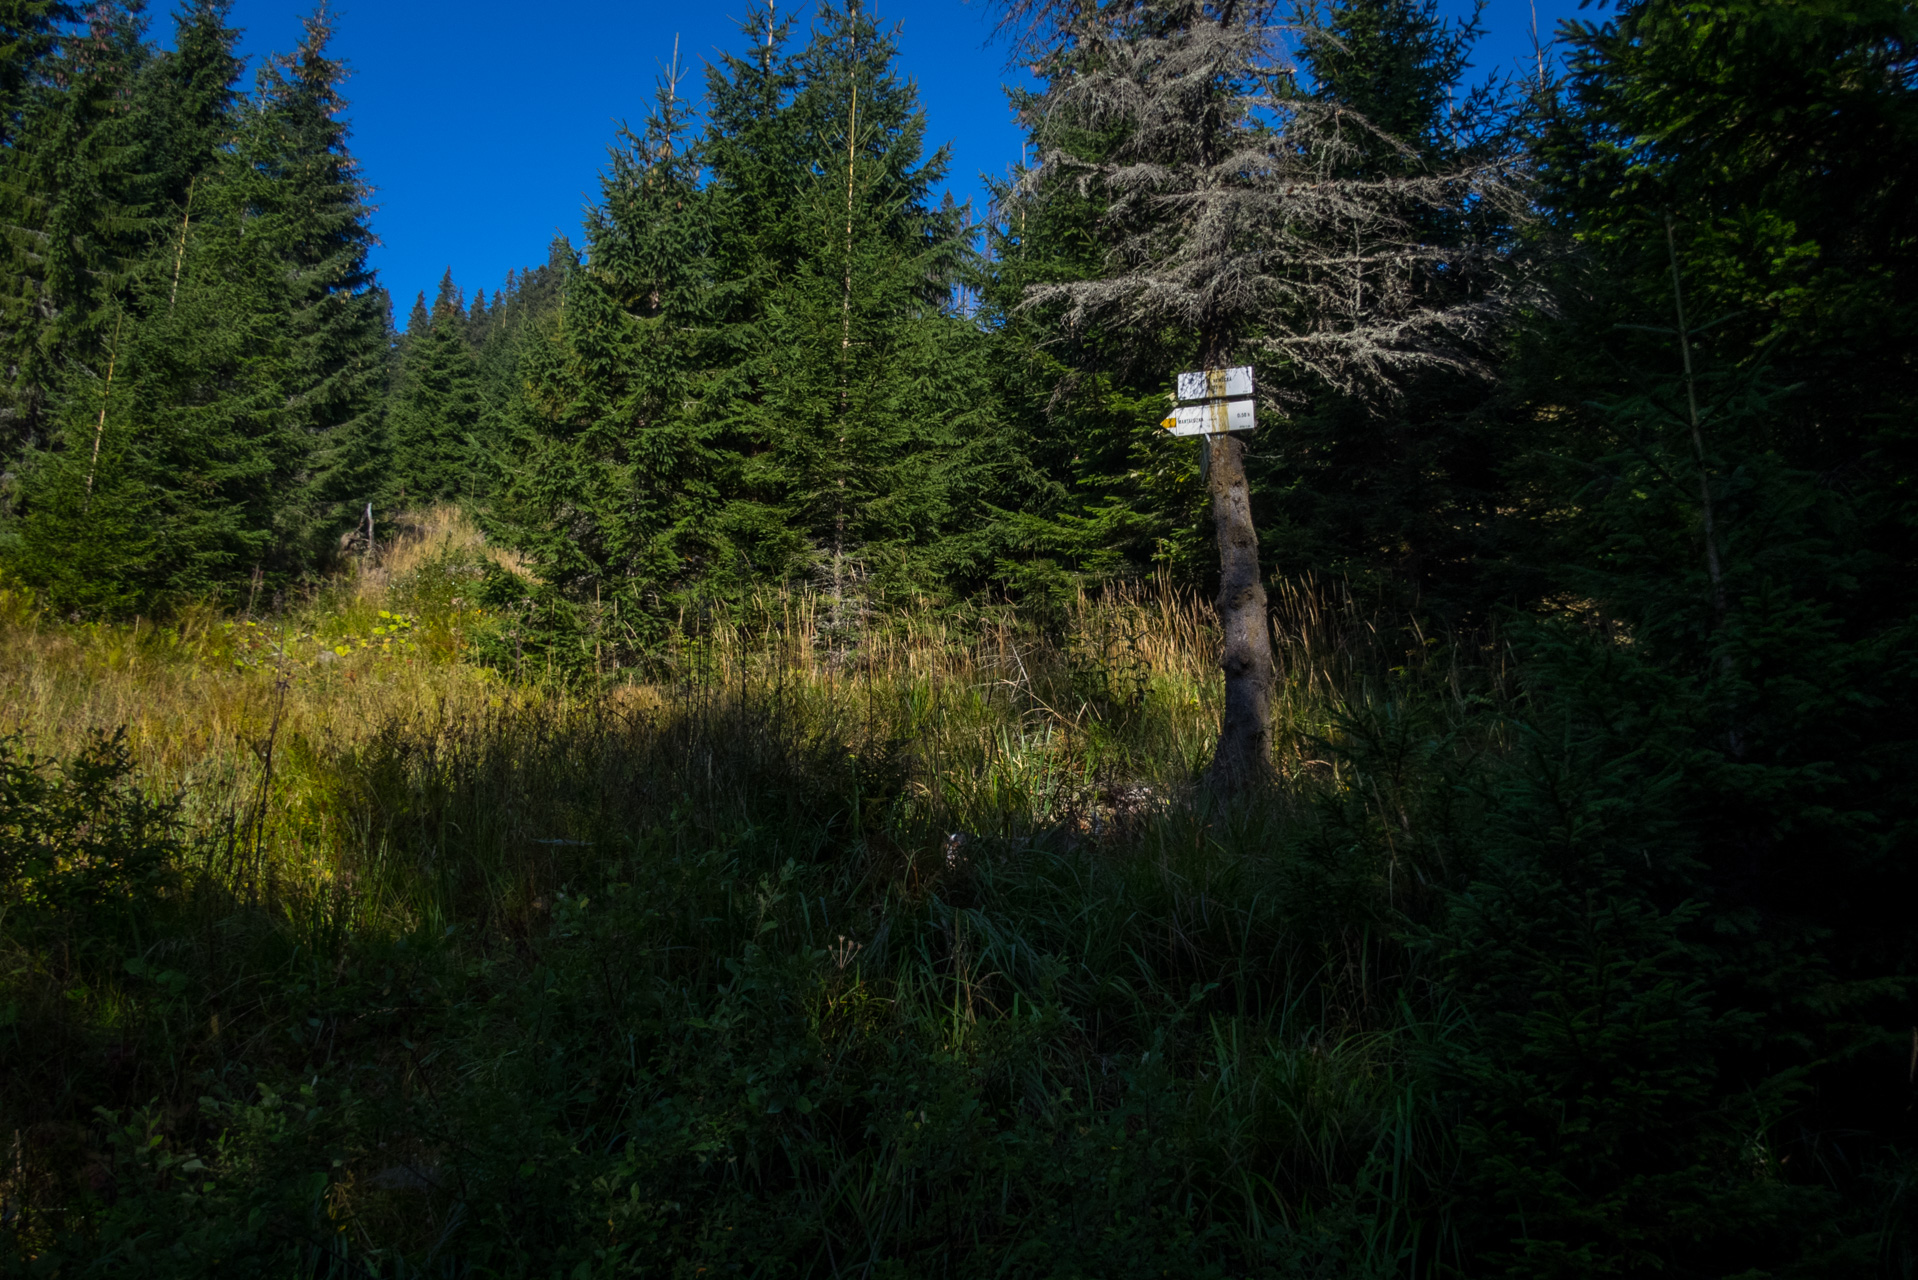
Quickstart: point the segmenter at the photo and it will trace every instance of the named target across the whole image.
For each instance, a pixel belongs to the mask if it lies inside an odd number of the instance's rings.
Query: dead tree
[[[1146,344],[1174,325],[1194,335],[1204,365],[1254,364],[1264,416],[1274,423],[1318,390],[1388,399],[1404,375],[1423,368],[1475,369],[1475,350],[1507,305],[1490,269],[1499,252],[1464,235],[1433,238],[1429,213],[1512,203],[1512,172],[1504,157],[1436,165],[1348,108],[1302,93],[1291,52],[1304,40],[1323,38],[1302,8],[1280,12],[1274,4],[1139,0],[1005,0],[1000,28],[1048,86],[1029,106],[1027,124],[1041,145],[1039,163],[1023,177],[1014,198],[1038,201],[1064,182],[1100,202],[1107,254],[1098,278],[1031,287],[1023,305],[1051,309],[1068,333],[1100,327]],[[1204,437],[1221,568],[1218,608],[1224,636],[1225,709],[1209,780],[1222,790],[1236,790],[1269,775],[1275,674],[1267,608],[1245,471],[1243,439]],[[1384,153],[1394,164],[1361,163]]]

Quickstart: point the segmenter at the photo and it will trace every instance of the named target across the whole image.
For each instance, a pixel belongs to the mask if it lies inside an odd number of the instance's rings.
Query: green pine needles
[[[988,382],[985,333],[955,306],[955,292],[976,268],[963,209],[932,202],[946,157],[925,151],[925,123],[912,86],[893,70],[897,50],[874,18],[856,5],[824,8],[808,42],[794,48],[790,23],[758,8],[743,23],[750,54],[725,57],[708,71],[703,129],[677,63],[662,81],[644,130],[622,133],[587,221],[587,241],[541,345],[523,354],[527,394],[515,407],[520,463],[497,496],[494,529],[530,555],[542,592],[586,610],[602,653],[644,654],[668,620],[766,583],[811,582],[834,600],[833,630],[852,632],[867,609],[981,583],[992,566],[989,502],[1020,463]]]
[[[175,51],[157,52],[135,41],[123,64],[83,60],[88,75],[115,76],[100,118],[84,117],[75,82],[41,71],[45,134],[30,132],[8,158],[7,180],[35,196],[23,209],[42,223],[16,230],[21,313],[52,314],[50,323],[9,327],[18,349],[11,413],[14,477],[4,538],[12,569],[61,609],[104,614],[149,613],[199,598],[236,600],[265,582],[276,588],[317,570],[346,511],[357,511],[384,459],[385,303],[364,263],[371,237],[365,195],[338,120],[340,65],[326,54],[331,29],[316,17],[296,53],[263,66],[254,94],[242,97],[225,6],[206,0],[180,13]],[[70,176],[36,170],[42,151],[67,154]]]

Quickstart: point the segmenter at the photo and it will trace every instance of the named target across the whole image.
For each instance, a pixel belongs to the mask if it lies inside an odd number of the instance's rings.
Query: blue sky
[[[555,233],[579,238],[580,209],[591,198],[618,120],[642,121],[656,78],[678,39],[682,61],[696,65],[722,47],[737,48],[745,1],[671,4],[652,0],[575,0],[549,9],[487,0],[337,0],[335,49],[354,69],[347,86],[354,149],[377,196],[375,264],[402,324],[414,294],[432,290],[448,265],[469,297],[476,286],[491,292],[510,269],[540,262]],[[981,0],[876,0],[877,13],[898,25],[902,70],[918,82],[933,142],[953,146],[950,186],[956,198],[984,203],[980,173],[1000,175],[1019,160],[1021,138],[1000,88],[1009,78],[1003,45],[990,42],[993,9]],[[1529,63],[1534,0],[1489,0],[1484,15],[1489,31],[1476,60],[1480,71]],[[241,49],[250,56],[290,48],[298,38],[301,0],[236,0],[232,21],[245,30]],[[1559,18],[1576,14],[1576,0],[1535,0],[1539,29],[1548,35]],[[156,34],[170,36],[170,19],[158,17]],[[1462,0],[1440,0],[1447,11],[1464,12]]]

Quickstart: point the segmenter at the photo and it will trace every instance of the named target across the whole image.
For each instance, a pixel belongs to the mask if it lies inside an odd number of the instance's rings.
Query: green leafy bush
[[[159,897],[173,884],[183,846],[178,820],[178,800],[149,798],[138,785],[123,728],[96,736],[90,745],[65,764],[24,751],[17,737],[0,739],[0,894],[21,905],[61,912],[85,912],[117,907],[141,907]]]

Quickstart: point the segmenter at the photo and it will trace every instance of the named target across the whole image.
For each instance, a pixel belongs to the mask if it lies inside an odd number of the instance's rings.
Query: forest
[[[1025,89],[979,85],[981,110],[1016,110],[1028,157],[979,207],[941,195],[952,176],[886,14],[862,0],[747,5],[732,48],[695,67],[676,53],[614,136],[579,240],[527,246],[525,270],[394,303],[368,263],[378,227],[326,6],[249,74],[227,1],[0,0],[0,827],[0,1274],[37,1277],[1512,1277],[1912,1277],[1918,1248],[1918,10],[1902,0],[1622,0],[1589,8],[1520,74],[1475,67],[1481,23],[1424,0],[995,0],[996,39]],[[1250,369],[1257,428],[1193,438],[1166,430],[1181,372]]]

